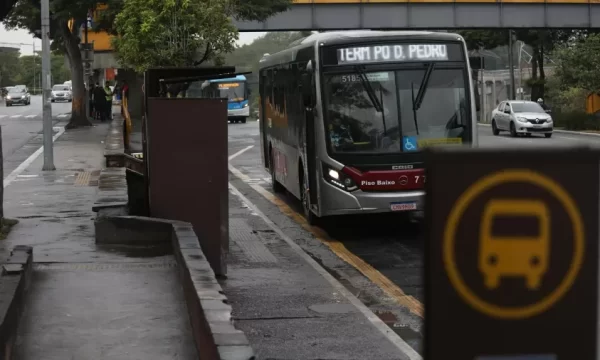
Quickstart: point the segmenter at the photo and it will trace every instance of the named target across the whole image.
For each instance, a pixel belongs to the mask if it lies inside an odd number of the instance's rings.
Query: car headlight
[[[323,163],[323,175],[326,180],[331,184],[343,190],[350,192],[358,190],[358,187],[352,178],[346,174],[342,171],[336,170]]]
[[[8,95],[7,94],[6,99],[10,99],[9,100],[12,98],[10,97],[12,96]]]
[[[518,117],[517,116],[517,121],[524,123],[527,123],[527,119],[526,118]]]
[[[545,121],[547,121],[547,123],[553,123],[553,119],[551,118],[549,118]]]

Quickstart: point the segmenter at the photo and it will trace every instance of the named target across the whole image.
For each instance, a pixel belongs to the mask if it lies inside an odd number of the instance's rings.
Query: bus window
[[[550,211],[544,202],[537,200],[491,200],[486,204],[480,230],[479,267],[485,279],[485,286],[491,289],[498,288],[500,278],[504,276],[517,276],[526,278],[527,288],[531,290],[537,289],[540,285],[542,275],[546,272],[550,253]],[[514,232],[510,233],[510,229],[523,228],[514,224],[507,229],[507,225],[503,226],[502,233],[498,233],[503,218],[520,218],[534,227],[524,234]]]

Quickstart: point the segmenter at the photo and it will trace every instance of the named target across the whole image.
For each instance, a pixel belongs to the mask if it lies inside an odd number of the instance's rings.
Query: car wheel
[[[510,133],[511,137],[515,137],[517,136],[516,129],[513,121],[512,123],[511,121],[510,126]]]
[[[493,135],[498,136],[500,132],[498,128],[497,127],[495,120],[492,120],[492,129]]]
[[[544,134],[546,138],[551,138],[552,137],[552,133],[548,133]]]

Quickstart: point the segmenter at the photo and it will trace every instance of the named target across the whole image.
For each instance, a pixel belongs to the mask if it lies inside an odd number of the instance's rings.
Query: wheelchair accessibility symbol
[[[407,137],[403,137],[403,151],[407,152],[416,151],[418,150],[417,145],[417,137],[415,136],[405,136]]]

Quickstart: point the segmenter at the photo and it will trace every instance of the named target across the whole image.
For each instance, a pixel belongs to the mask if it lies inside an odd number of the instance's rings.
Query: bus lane
[[[290,195],[273,194],[270,175],[262,166],[258,122],[252,121],[247,124],[231,124],[229,136],[230,158],[230,182],[281,228],[311,256],[340,281],[410,345],[420,353],[421,348],[424,293],[423,284],[423,247],[421,225],[413,223],[396,214],[388,214],[372,216],[347,216],[331,219],[318,227],[309,225],[302,214],[301,204]],[[501,136],[493,136],[489,127],[479,126],[480,146],[501,148],[559,146],[600,146],[600,137],[557,133],[551,139]]]

